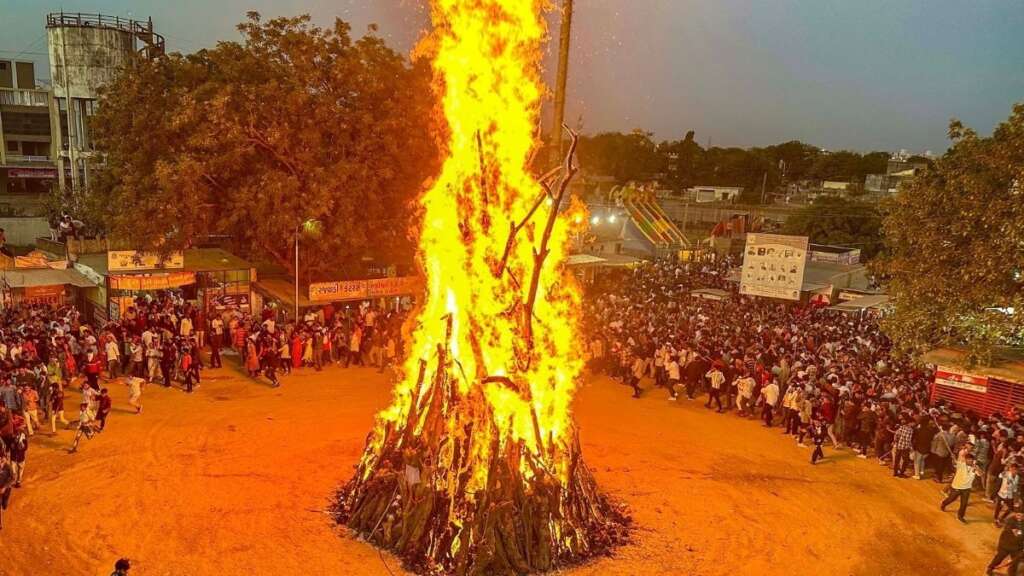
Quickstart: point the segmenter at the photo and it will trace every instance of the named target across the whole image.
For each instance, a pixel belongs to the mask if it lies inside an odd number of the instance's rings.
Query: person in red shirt
[[[99,389],[98,382],[103,366],[102,361],[98,355],[94,353],[89,353],[83,371],[87,379],[88,385],[92,388],[97,390]]]
[[[103,388],[98,399],[98,407],[96,417],[96,419],[99,423],[99,430],[102,431],[105,427],[106,420],[112,409],[112,400],[109,395],[107,388]]]

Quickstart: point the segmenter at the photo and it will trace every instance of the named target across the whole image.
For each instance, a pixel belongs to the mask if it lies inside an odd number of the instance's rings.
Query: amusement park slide
[[[624,205],[628,210],[632,220],[647,240],[659,248],[684,247],[690,244],[685,237],[674,223],[669,219],[655,199],[639,195],[624,198]]]

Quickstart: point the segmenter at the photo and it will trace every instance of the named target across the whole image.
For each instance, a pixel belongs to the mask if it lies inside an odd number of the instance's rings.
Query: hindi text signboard
[[[22,303],[27,305],[38,304],[43,304],[55,306],[63,305],[65,296],[65,289],[63,285],[52,285],[50,286],[30,286],[24,288],[21,300]]]
[[[314,283],[309,285],[309,301],[316,303],[322,303],[351,300],[357,300],[414,294],[422,289],[423,281],[420,276],[407,276],[376,279]]]
[[[808,238],[801,236],[789,236],[773,234],[747,233],[741,277],[740,293],[746,295],[799,300],[802,288],[808,247]]]
[[[163,290],[195,284],[195,272],[174,272],[165,274],[143,275],[115,275],[109,276],[109,284],[111,289],[134,291],[157,290]]]

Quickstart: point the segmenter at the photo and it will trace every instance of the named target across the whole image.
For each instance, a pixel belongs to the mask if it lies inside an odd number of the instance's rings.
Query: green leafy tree
[[[411,65],[372,33],[353,41],[348,23],[338,20],[329,30],[310,25],[309,16],[263,21],[252,12],[241,26],[242,42],[221,42],[215,48],[184,56],[175,54],[154,61],[138,60],[105,92],[95,124],[98,148],[106,154],[106,167],[89,197],[91,218],[107,224],[111,235],[129,239],[141,247],[167,249],[185,247],[212,235],[227,236],[242,253],[272,261],[291,271],[295,233],[305,221],[318,220],[323,234],[303,242],[303,269],[313,278],[355,269],[366,254],[391,258],[411,253],[407,232],[413,212],[410,202],[437,168],[437,146],[431,138],[433,105],[429,68],[424,64]]]
[[[601,133],[594,136],[581,138],[578,151],[580,166],[594,174],[612,176],[620,183],[656,179],[664,169],[664,156],[660,153],[651,133],[635,130],[628,134],[616,132]]]
[[[904,187],[893,200],[884,224],[888,253],[876,263],[876,270],[882,275],[895,302],[895,312],[885,320],[885,329],[903,351],[918,351],[937,346],[967,347],[971,360],[987,362],[998,345],[1020,344],[1024,328],[1024,123],[1024,104],[1017,104],[1008,120],[997,127],[991,137],[983,137],[954,120],[948,133],[955,144],[933,166]]]
[[[876,204],[861,202],[840,197],[823,197],[790,216],[784,226],[784,232],[788,234],[808,236],[812,243],[846,246],[860,249],[864,258],[871,259],[881,250],[883,244],[882,231],[882,217]]]

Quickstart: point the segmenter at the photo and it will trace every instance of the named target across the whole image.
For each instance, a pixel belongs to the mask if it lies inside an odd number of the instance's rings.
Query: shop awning
[[[878,309],[883,307],[889,302],[890,298],[886,295],[879,294],[877,295],[870,295],[864,296],[847,301],[841,303],[830,307],[831,310],[835,310],[847,312],[857,312],[870,309]]]
[[[18,288],[42,286],[69,285],[82,288],[96,287],[97,286],[84,275],[73,269],[60,270],[54,269],[17,269],[0,271],[0,277],[5,284],[12,288]]]
[[[645,261],[641,258],[625,254],[617,254],[611,253],[609,254],[602,254],[600,257],[605,261],[599,264],[600,267],[615,268],[631,268],[637,266]]]
[[[287,307],[291,308],[295,306],[295,287],[293,283],[284,278],[273,278],[262,278],[252,284],[253,289],[265,297],[277,300]],[[302,309],[319,305],[308,300],[308,290],[300,290],[299,297],[299,307]]]
[[[600,257],[589,254],[584,254],[581,253],[577,254],[571,254],[566,260],[566,264],[571,267],[581,267],[599,265],[607,261],[605,258]]]

